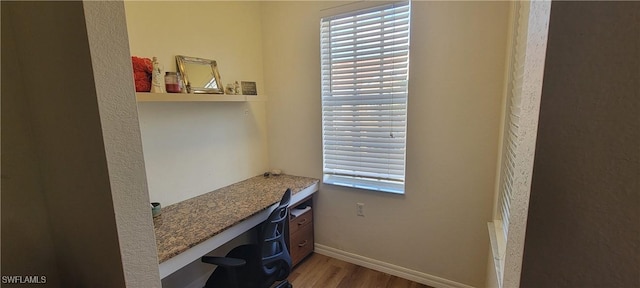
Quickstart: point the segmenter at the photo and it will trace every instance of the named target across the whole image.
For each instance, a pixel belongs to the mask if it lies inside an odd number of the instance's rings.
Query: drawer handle
[[[305,241],[299,244],[298,243],[298,247],[303,247],[307,245],[308,244],[308,240],[305,240]]]
[[[298,221],[298,226],[299,226],[303,225],[307,222],[308,218],[306,218],[302,219],[299,223]]]

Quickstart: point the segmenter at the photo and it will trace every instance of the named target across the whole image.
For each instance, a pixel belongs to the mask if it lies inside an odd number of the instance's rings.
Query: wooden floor
[[[406,288],[430,287],[417,283],[413,282],[384,273],[373,270],[332,258],[319,254],[315,253],[309,257],[293,269],[288,278],[295,288],[312,288],[316,287],[323,288]]]

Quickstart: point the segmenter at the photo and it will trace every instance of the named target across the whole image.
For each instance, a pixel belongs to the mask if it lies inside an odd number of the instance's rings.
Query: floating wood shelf
[[[158,93],[140,92],[136,92],[136,97],[138,102],[234,102],[257,101],[266,101],[266,96],[260,95],[238,95],[216,94],[197,94],[175,93]]]

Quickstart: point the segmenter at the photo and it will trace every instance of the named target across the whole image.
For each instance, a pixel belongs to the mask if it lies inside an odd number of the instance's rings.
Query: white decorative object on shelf
[[[232,83],[228,83],[226,87],[225,94],[230,95],[235,95],[235,91],[234,90],[233,85]]]
[[[233,82],[235,83],[228,83],[226,87],[225,94],[232,95],[240,95],[240,85],[238,81]]]
[[[152,78],[152,83],[150,92],[155,93],[164,93],[165,91],[164,75],[162,72],[163,68],[162,67],[157,60],[157,57],[153,57],[152,63],[153,67]]]
[[[234,94],[236,94],[236,95],[240,94],[240,86],[238,82],[239,81],[235,81],[234,86]]]

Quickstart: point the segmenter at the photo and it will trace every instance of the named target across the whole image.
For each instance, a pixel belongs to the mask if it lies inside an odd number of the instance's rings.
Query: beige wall
[[[509,10],[508,2],[417,2],[413,3],[408,123],[406,195],[396,195],[341,188],[323,185],[317,195],[316,243],[467,285],[484,286],[489,244],[485,225],[491,218],[499,129]],[[339,4],[323,2],[265,2],[263,15],[265,78],[268,95],[270,165],[297,174],[315,177],[322,177],[319,41],[319,10]],[[366,217],[356,217],[356,202],[365,203]]]
[[[640,287],[640,189],[639,185],[640,159],[640,99],[638,95],[640,88],[640,38],[639,23],[640,2],[552,2],[548,47],[541,106],[537,145],[525,245],[521,283],[523,287]]]
[[[407,194],[400,196],[323,186],[317,198],[316,234],[318,243],[456,282],[477,286],[483,285],[488,245],[485,224],[490,218],[499,124],[508,13],[508,3],[466,3],[415,2],[412,35],[407,181]],[[271,166],[293,174],[321,177],[321,155],[318,32],[318,10],[338,4],[329,2],[268,2],[262,3],[192,2],[194,6],[168,2],[126,2],[125,6],[132,56],[158,56],[165,67],[171,70],[174,54],[183,54],[218,60],[224,83],[233,79],[258,81],[258,90],[269,93],[269,103],[145,103],[138,106],[147,174],[151,199],[167,205],[259,173]],[[94,151],[104,145],[99,130],[105,115],[98,116],[96,98],[80,96],[93,95],[95,88],[83,84],[93,83],[92,73],[105,71],[90,68],[88,49],[75,51],[90,42],[76,30],[86,24],[78,20],[81,5],[69,3],[73,12],[56,25],[38,25],[44,32],[36,44],[32,28],[15,34],[31,38],[15,41],[25,45],[16,50],[33,55],[45,48],[50,55],[72,53],[75,61],[61,62],[59,57],[23,59],[57,69],[42,71],[53,78],[39,86],[23,86],[34,107],[32,123],[37,139],[34,149],[38,151],[42,171],[53,173],[62,178],[43,178],[42,187],[53,189],[45,204],[49,209],[54,250],[66,252],[57,261],[62,282],[72,286],[99,280],[108,287],[121,286],[125,280],[121,270],[130,255],[121,259],[113,206],[127,199],[108,193],[110,182],[107,170],[116,158],[109,158],[109,150]],[[79,84],[52,92],[51,82],[68,83],[69,77]],[[355,217],[355,202],[365,202],[366,217]],[[52,41],[53,45],[39,45],[55,36],[66,41]],[[26,9],[33,14],[52,8]],[[64,139],[64,145],[44,145]],[[195,27],[209,27],[210,31],[200,32]],[[183,18],[197,22],[185,26]],[[56,170],[59,163],[66,163],[63,170]],[[137,272],[137,268],[127,269],[129,274]],[[49,121],[60,116],[62,121]]]
[[[130,43],[130,49],[133,56],[152,58],[155,55],[167,71],[176,71],[175,55],[183,55],[216,60],[218,64],[223,83],[230,83],[236,80],[247,80],[257,82],[259,92],[262,92],[262,55],[260,3],[255,1],[125,1],[126,20]]]
[[[266,119],[266,102],[231,103],[215,102],[203,103],[148,103],[138,103],[145,161],[151,202],[156,200],[166,206],[216,189],[262,173],[269,169],[268,162]],[[261,25],[261,8],[259,2],[228,2],[216,1],[174,2],[126,1],[125,6],[131,55],[150,58],[156,55],[167,71],[176,71],[175,55],[184,55],[217,60],[223,83],[246,80],[257,82],[258,93],[264,94]]]
[[[488,245],[485,224],[490,218],[492,191],[496,158],[508,12],[507,3],[463,3],[415,2],[413,18],[407,180],[407,194],[400,196],[323,186],[317,200],[317,242],[321,244],[460,283],[479,286],[483,283]],[[290,173],[321,177],[320,101],[319,96],[318,11],[338,3],[305,2],[230,3],[222,2],[195,2],[196,7],[167,2],[126,2],[125,6],[132,54],[145,57],[157,56],[170,71],[175,53],[217,59],[224,80],[254,80],[271,97],[268,103],[172,103],[147,103],[139,105],[141,131],[151,200],[162,201],[167,205],[253,175],[269,168],[267,153],[272,157],[271,165]],[[58,261],[62,282],[74,285],[105,278],[110,282],[100,282],[112,287],[123,285],[122,262],[116,233],[116,220],[105,216],[115,213],[109,207],[90,203],[119,203],[123,200],[107,192],[110,184],[107,171],[115,159],[95,149],[104,145],[97,134],[101,130],[95,98],[78,96],[96,93],[82,84],[52,95],[50,85],[24,86],[32,102],[36,137],[42,137],[35,148],[41,156],[40,169],[63,178],[45,178],[41,184],[52,189],[54,197],[45,198],[50,215],[54,250],[66,251]],[[74,54],[76,61],[49,63],[58,70],[45,72],[56,77],[73,77],[74,83],[92,83],[90,67],[88,51],[75,51],[69,47],[87,47],[87,40],[67,29],[55,46],[35,45],[33,38],[16,41],[25,44],[23,53],[31,53],[46,48],[49,53],[67,51]],[[366,203],[366,218],[355,217],[355,202]],[[74,27],[85,27],[73,21],[80,14],[70,13],[64,22]],[[179,19],[209,20],[184,27]],[[57,139],[67,139],[64,145],[42,146]],[[55,173],[58,163],[66,163],[65,174]],[[195,33],[194,27],[212,27],[210,31]],[[102,163],[87,169],[83,161]],[[61,73],[60,67],[66,67],[74,73]],[[87,173],[87,178],[65,177]],[[59,117],[64,120],[49,122],[49,117]],[[267,143],[267,119],[271,141]],[[50,33],[38,41],[58,35]],[[28,60],[59,61],[54,58]],[[102,249],[93,249],[85,245],[98,245]],[[89,270],[103,273],[94,276]],[[260,57],[264,51],[264,68]],[[29,8],[29,13],[41,11]]]
[[[2,2],[3,33],[8,19],[11,38],[8,42],[10,62],[3,62],[3,71],[9,67],[9,83],[3,74],[3,109],[12,113],[3,113],[3,136],[3,152],[12,153],[3,164],[3,179],[16,179],[2,182],[2,261],[3,275],[43,275],[51,287],[158,287],[159,283],[151,220],[145,183],[140,141],[137,123],[127,51],[121,47],[126,44],[122,3],[114,2],[86,5],[81,2]],[[96,7],[104,14],[97,17]]]
[[[47,277],[47,284],[42,287],[59,287],[60,283],[56,266],[56,257],[52,237],[51,224],[48,218],[47,204],[39,171],[40,165],[36,152],[36,145],[30,122],[30,108],[24,92],[23,72],[19,63],[15,39],[13,35],[14,20],[10,12],[14,9],[2,1],[2,75],[1,98],[2,106],[2,146],[1,221],[2,234],[1,243],[1,263],[2,275],[43,275]]]

